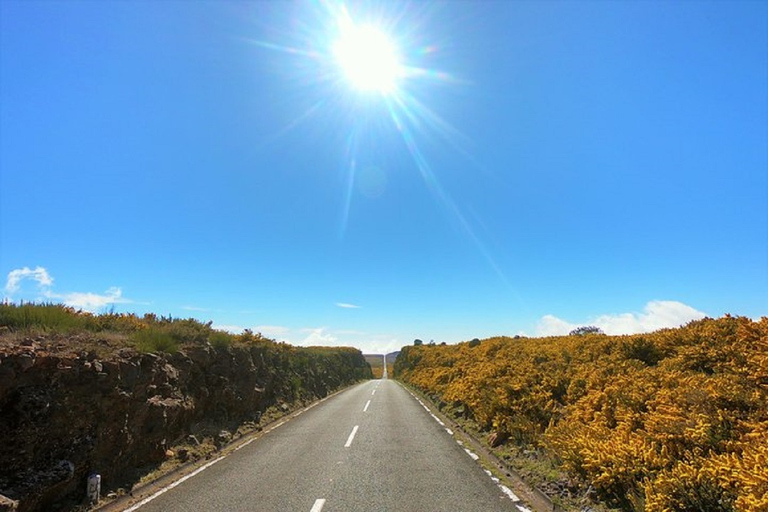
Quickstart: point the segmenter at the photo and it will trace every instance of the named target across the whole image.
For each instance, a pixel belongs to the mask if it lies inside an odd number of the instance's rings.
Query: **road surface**
[[[217,461],[199,473],[143,504],[129,509],[144,512],[235,511],[282,512],[443,512],[448,511],[463,512],[523,511],[491,478],[411,394],[393,380],[367,381],[330,398],[271,431],[239,450]]]

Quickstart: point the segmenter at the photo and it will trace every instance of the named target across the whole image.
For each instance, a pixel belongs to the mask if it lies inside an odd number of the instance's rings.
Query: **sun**
[[[403,68],[401,64],[397,48],[390,38],[380,29],[372,25],[357,25],[348,19],[340,24],[339,35],[333,45],[333,55],[345,78],[349,81],[353,88],[362,92],[377,92],[385,95],[390,94],[397,90],[398,83],[403,74]]]

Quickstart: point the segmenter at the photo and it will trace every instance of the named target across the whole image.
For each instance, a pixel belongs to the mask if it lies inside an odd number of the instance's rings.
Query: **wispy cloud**
[[[250,327],[244,327],[240,325],[230,324],[223,324],[213,323],[211,328],[218,330],[226,331],[232,334],[242,334],[246,329],[250,329],[252,332],[259,333],[269,338],[279,338],[290,332],[291,328],[280,326],[276,326],[262,325]]]
[[[5,287],[5,291],[9,296],[19,291],[21,281],[26,280],[30,280],[35,281],[40,289],[45,289],[53,285],[53,279],[44,267],[38,266],[34,270],[27,267],[12,270],[8,275]]]
[[[243,327],[235,325],[219,324],[212,324],[212,328],[217,330],[226,331],[232,334],[241,334],[245,330]]]
[[[349,309],[359,309],[362,307],[361,306],[348,303],[344,303],[338,302],[334,304],[338,307]]]
[[[255,332],[259,332],[265,336],[276,337],[283,336],[289,333],[291,330],[289,327],[273,325],[258,325],[251,328]]]
[[[536,328],[536,335],[541,336],[555,336],[567,334],[578,326],[577,324],[570,323],[553,315],[545,315],[538,321]]]
[[[642,312],[600,315],[582,323],[574,323],[564,320],[552,315],[546,315],[539,320],[535,333],[539,336],[548,336],[565,335],[579,326],[592,325],[601,328],[606,334],[615,335],[644,333],[666,328],[678,327],[694,320],[704,318],[706,314],[678,301],[649,301]]]
[[[187,311],[200,312],[209,312],[212,311],[208,308],[199,307],[193,306],[183,306],[180,308]]]
[[[111,287],[102,294],[87,292],[73,292],[62,294],[53,293],[49,291],[45,293],[45,298],[57,299],[66,305],[87,311],[96,312],[110,305],[130,303],[134,301],[122,297],[122,290],[118,287]]]
[[[341,335],[364,336],[368,335],[367,334],[367,333],[363,331],[352,329],[340,329],[334,331],[336,334]]]
[[[39,266],[34,269],[27,267],[12,270],[7,277],[5,288],[6,297],[12,300],[16,294],[22,291],[22,282],[28,280],[34,282],[34,290],[21,294],[26,295],[32,300],[54,300],[69,306],[87,311],[94,312],[114,304],[134,303],[135,302],[122,296],[122,290],[118,287],[111,287],[101,294],[90,292],[75,292],[57,293],[52,290],[54,279],[46,268]]]
[[[338,345],[338,337],[328,331],[327,327],[321,327],[317,328],[307,328],[300,330],[303,332],[309,334],[298,344],[304,346],[334,346]]]

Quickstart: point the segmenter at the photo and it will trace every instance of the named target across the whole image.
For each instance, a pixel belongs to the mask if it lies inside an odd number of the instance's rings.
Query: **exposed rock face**
[[[10,499],[4,496],[0,495],[0,512],[9,512],[16,511],[18,506],[18,502]]]
[[[0,495],[4,495],[0,508],[18,500],[18,511],[58,509],[66,496],[84,496],[87,477],[93,470],[101,474],[103,487],[131,481],[136,469],[162,461],[171,445],[189,436],[192,425],[204,421],[219,424],[222,429],[246,421],[259,421],[262,412],[269,406],[321,397],[341,387],[370,376],[370,369],[359,352],[316,353],[277,344],[258,344],[253,346],[215,349],[209,346],[196,347],[171,355],[141,354],[126,350],[102,360],[92,353],[51,353],[44,350],[45,341],[0,351]],[[224,443],[231,439],[229,432],[222,431],[216,442]]]

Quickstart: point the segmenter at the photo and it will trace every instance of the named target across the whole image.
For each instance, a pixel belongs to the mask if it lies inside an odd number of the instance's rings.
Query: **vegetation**
[[[44,334],[109,333],[123,338],[126,345],[132,346],[142,352],[158,352],[173,353],[186,345],[196,345],[209,343],[216,348],[225,348],[234,344],[250,344],[262,341],[272,341],[248,330],[238,335],[214,329],[211,322],[204,323],[192,318],[182,319],[160,316],[151,313],[140,316],[130,313],[124,314],[108,313],[97,315],[58,304],[47,303],[43,304],[27,303],[20,304],[4,303],[0,305],[0,329],[11,332],[27,333],[36,332]]]
[[[170,333],[165,330],[154,328],[147,328],[135,332],[130,337],[138,351],[154,353],[156,352],[173,353],[177,352],[179,348],[179,343]]]
[[[497,338],[451,346],[405,346],[395,364],[395,377],[415,386],[477,422],[480,428],[529,452],[541,451],[572,479],[595,492],[598,499],[621,510],[674,511],[768,511],[768,317],[758,321],[728,316],[694,322],[685,327],[632,336],[581,335],[545,338]]]
[[[573,336],[576,335],[582,336],[592,334],[604,334],[602,330],[598,327],[594,326],[582,326],[570,331],[569,335]]]
[[[211,322],[204,323],[192,318],[186,319],[158,316],[151,313],[139,316],[132,313],[124,314],[109,313],[97,315],[58,304],[24,304],[2,303],[0,307],[0,333],[27,335],[33,333],[65,335],[68,340],[81,333],[93,334],[112,339],[111,349],[132,348],[140,352],[174,353],[180,350],[210,344],[215,350],[225,350],[230,347],[245,346],[260,353],[260,357],[276,368],[291,374],[319,374],[334,369],[332,374],[349,376],[349,381],[372,378],[371,369],[357,349],[346,347],[296,347],[283,343],[278,343],[248,329],[239,335],[214,329]],[[312,393],[318,391],[306,388],[301,378],[297,377],[292,383],[297,399],[301,393]],[[337,382],[329,375],[328,382],[336,386],[342,385],[341,379]]]

